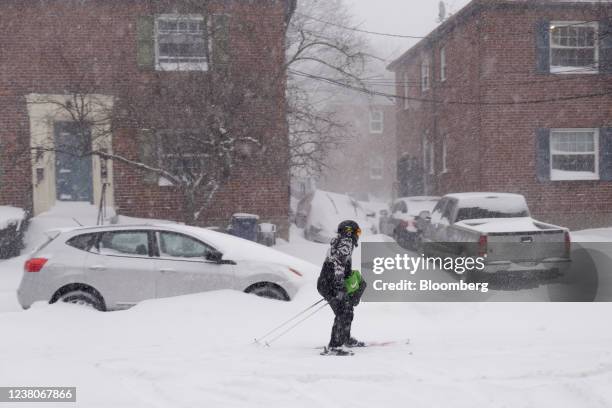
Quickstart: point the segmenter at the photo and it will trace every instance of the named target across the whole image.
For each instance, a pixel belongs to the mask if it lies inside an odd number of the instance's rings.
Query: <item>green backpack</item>
[[[352,270],[352,271],[351,275],[347,278],[345,280],[345,286],[347,294],[351,294],[355,292],[359,289],[362,279],[362,277],[359,270]]]

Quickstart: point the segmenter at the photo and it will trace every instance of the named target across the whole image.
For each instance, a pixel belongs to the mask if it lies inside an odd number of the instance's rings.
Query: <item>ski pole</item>
[[[325,300],[324,298],[323,298],[313,304],[300,312],[288,320],[284,322],[278,326],[269,331],[265,334],[260,337],[255,339],[253,343],[258,343],[262,340],[294,320],[319,304]]]
[[[269,347],[271,343],[275,341],[290,331],[309,318],[321,310],[326,306],[329,304],[327,302],[321,306],[295,323],[279,334],[274,337],[270,340],[266,342],[265,341],[265,345]]]

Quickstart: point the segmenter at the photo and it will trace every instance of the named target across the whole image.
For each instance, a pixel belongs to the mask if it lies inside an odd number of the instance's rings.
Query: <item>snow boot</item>
[[[351,348],[358,347],[366,347],[366,343],[358,340],[352,337],[350,337],[343,346]]]
[[[324,355],[347,356],[349,356],[354,354],[352,351],[344,349],[343,347],[324,347],[323,351],[319,354]]]

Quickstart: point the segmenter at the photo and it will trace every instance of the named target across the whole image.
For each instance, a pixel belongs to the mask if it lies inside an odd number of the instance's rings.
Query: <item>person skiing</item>
[[[350,332],[354,313],[353,308],[358,305],[366,286],[365,282],[361,279],[357,290],[350,293],[346,286],[346,280],[353,274],[351,257],[354,248],[358,246],[358,241],[361,234],[361,229],[355,221],[348,220],[340,223],[337,230],[337,236],[332,240],[317,283],[317,291],[327,300],[335,315],[330,342],[323,354],[348,355],[353,354],[343,347],[362,347],[366,345],[352,337]]]

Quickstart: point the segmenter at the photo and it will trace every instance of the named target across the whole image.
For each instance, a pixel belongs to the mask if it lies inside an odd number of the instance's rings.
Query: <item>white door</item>
[[[210,246],[190,236],[174,232],[164,231],[157,231],[156,236],[159,257],[154,259],[155,269],[158,275],[157,286],[157,297],[168,297],[214,290],[235,288],[234,266],[229,264],[223,264],[213,260],[216,250]]]
[[[125,308],[133,305],[143,300],[155,298],[156,275],[149,245],[149,231],[143,230],[123,230],[117,231],[102,232],[95,246],[91,250],[86,260],[85,267],[89,281],[94,287],[101,291],[109,308]]]

